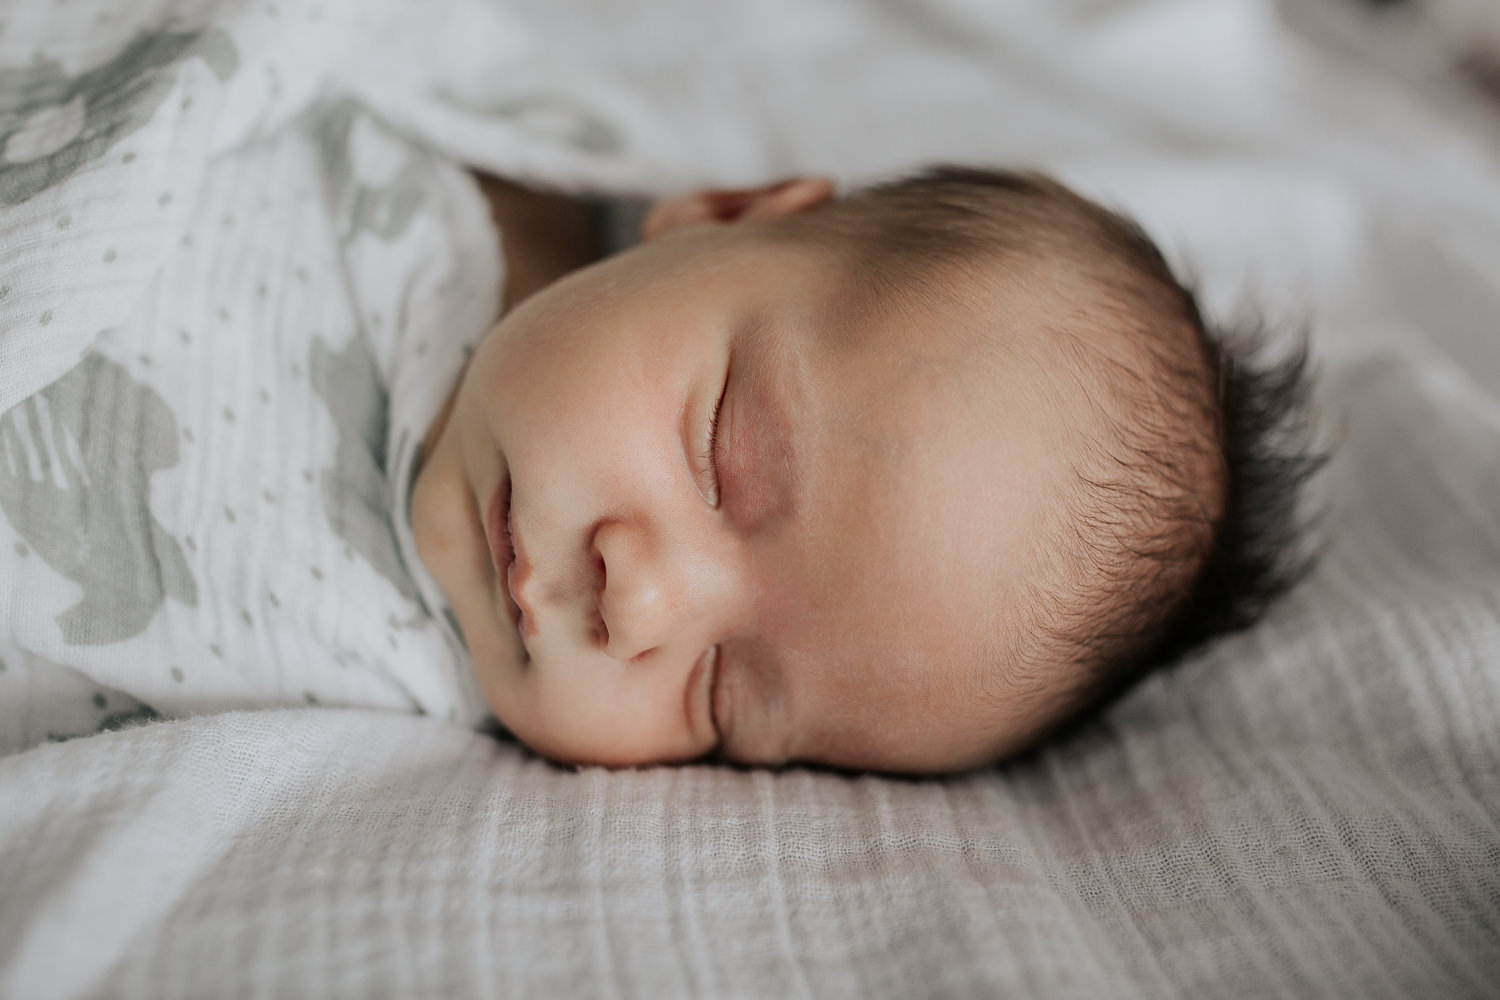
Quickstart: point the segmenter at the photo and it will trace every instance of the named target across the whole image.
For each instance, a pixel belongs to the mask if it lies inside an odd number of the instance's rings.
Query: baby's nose
[[[704,633],[714,630],[714,611],[725,607],[728,576],[726,568],[700,545],[654,534],[645,527],[622,522],[610,522],[597,527],[593,543],[605,570],[597,601],[606,632],[605,651],[613,658],[626,661],[661,647],[678,644],[695,645],[710,641]]]

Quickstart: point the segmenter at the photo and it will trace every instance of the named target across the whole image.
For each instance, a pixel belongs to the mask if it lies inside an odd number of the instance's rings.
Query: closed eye
[[[726,370],[724,383],[709,420],[707,432],[707,445],[705,453],[701,457],[702,462],[707,471],[708,484],[707,495],[711,505],[717,508],[721,502],[721,495],[718,466],[718,445],[720,418],[729,382],[729,374]]]

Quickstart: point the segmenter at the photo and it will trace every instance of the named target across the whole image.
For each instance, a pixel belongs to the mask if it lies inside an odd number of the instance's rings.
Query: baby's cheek
[[[680,762],[699,757],[706,751],[685,722],[683,691],[671,683],[666,671],[657,672],[639,665],[632,667],[612,660],[594,659],[586,651],[561,662],[535,659],[520,671],[512,700],[498,716],[516,736],[537,752],[558,762],[583,765],[626,766]]]

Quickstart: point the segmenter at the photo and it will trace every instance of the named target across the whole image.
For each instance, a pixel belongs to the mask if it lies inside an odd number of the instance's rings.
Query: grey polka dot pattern
[[[231,184],[242,149],[224,155],[225,177],[202,185],[176,170],[154,130],[140,133],[143,152],[113,141],[92,171],[130,177],[118,198],[156,241],[147,245],[109,215],[110,202],[89,197],[44,199],[35,224],[48,241],[81,243],[80,269],[120,290],[142,273],[160,273],[150,307],[117,317],[67,296],[32,300],[32,282],[0,285],[17,325],[39,339],[84,327],[99,334],[88,349],[66,340],[65,361],[78,349],[105,357],[164,398],[174,417],[169,435],[179,466],[149,478],[147,522],[162,531],[143,550],[180,552],[164,614],[131,647],[156,696],[101,675],[102,693],[86,685],[69,699],[74,711],[122,717],[143,702],[182,712],[196,693],[323,705],[374,702],[406,709],[433,686],[426,676],[411,684],[400,672],[454,653],[413,590],[387,586],[387,569],[409,580],[386,507],[403,504],[388,482],[383,434],[400,412],[389,407],[390,379],[419,352],[408,329],[455,331],[421,340],[420,353],[452,361],[459,339],[479,324],[433,322],[432,316],[456,307],[430,289],[453,269],[493,255],[492,239],[445,244],[447,182],[433,184],[435,158],[392,132],[394,175],[329,144],[364,138],[350,123],[385,134],[384,126],[350,104],[330,134],[310,115],[310,127],[287,130],[242,154],[304,170],[246,171]],[[161,107],[158,122],[172,122],[177,108],[193,104],[189,125],[221,103],[201,67]],[[276,224],[300,199],[300,217],[326,212],[330,224],[290,230]],[[202,606],[182,610],[188,578],[196,580]],[[0,545],[11,565],[38,547]],[[252,348],[234,346],[238,336],[265,339]],[[447,694],[427,711],[451,713]],[[54,452],[73,447],[59,436]],[[336,280],[346,266],[352,282]]]

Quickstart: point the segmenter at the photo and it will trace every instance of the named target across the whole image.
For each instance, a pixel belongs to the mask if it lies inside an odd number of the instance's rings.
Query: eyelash
[[[718,507],[720,500],[720,487],[717,463],[717,445],[721,412],[727,392],[728,378],[726,373],[724,386],[716,403],[709,420],[707,450],[706,454],[702,457],[709,473],[710,485],[714,506]]]
[[[707,441],[707,451],[704,457],[704,463],[708,470],[713,507],[719,508],[721,497],[717,455],[721,413],[727,393],[729,377],[727,370],[724,383],[709,419]],[[714,657],[712,685],[709,690],[709,716],[715,740],[715,749],[722,751],[723,737],[714,714],[715,690],[719,682],[719,661],[722,657],[722,647],[714,646],[711,650]]]

